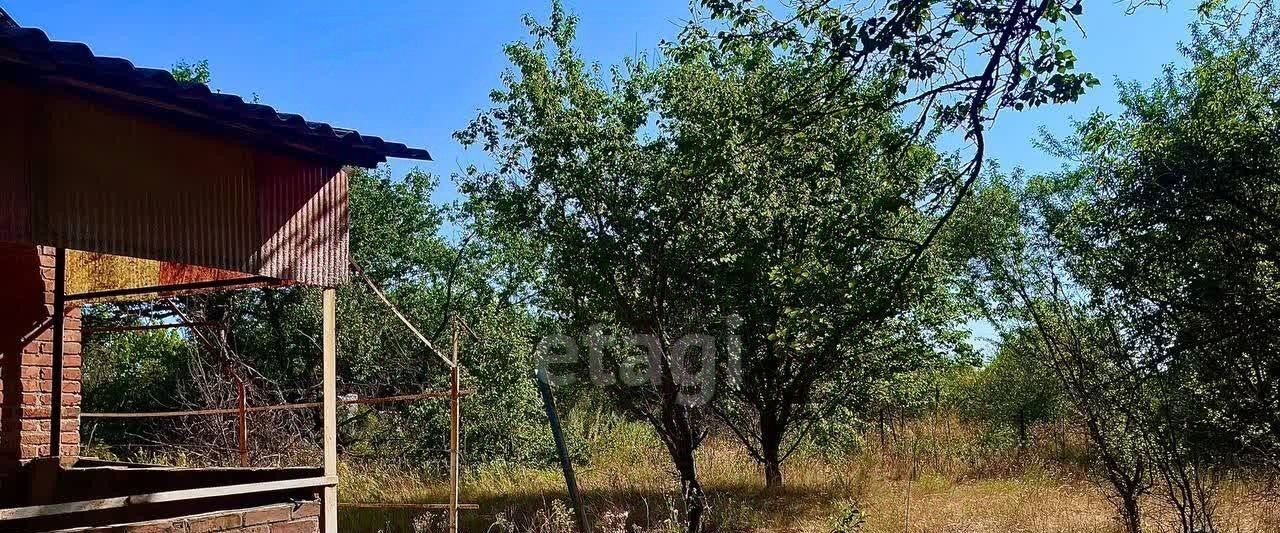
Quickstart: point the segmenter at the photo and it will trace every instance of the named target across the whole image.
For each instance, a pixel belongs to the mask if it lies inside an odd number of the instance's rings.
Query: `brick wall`
[[[278,504],[228,512],[224,511],[186,517],[104,528],[94,528],[86,531],[129,533],[196,533],[219,532],[272,533],[314,533],[319,531],[320,505],[316,502]]]
[[[52,333],[54,258],[54,248],[0,243],[0,478],[28,460],[51,455],[50,440],[53,374]],[[62,444],[62,456],[75,458],[79,450],[79,417],[81,401],[81,365],[80,310],[75,308],[67,312],[65,321]]]

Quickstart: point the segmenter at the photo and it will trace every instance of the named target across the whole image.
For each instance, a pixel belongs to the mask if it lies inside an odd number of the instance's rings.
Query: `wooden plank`
[[[180,490],[151,493],[92,500],[4,509],[0,509],[0,521],[15,520],[127,507],[146,504],[172,502],[227,496],[274,492],[319,487],[330,488],[336,486],[337,478],[333,476],[316,477]]]
[[[584,533],[591,533],[590,523],[587,518],[585,506],[578,489],[576,478],[564,438],[554,399],[550,387],[550,378],[545,369],[537,369],[535,373],[535,384],[542,398],[559,458],[568,493],[574,507],[580,531]]]
[[[441,359],[448,365],[456,365],[456,360],[451,360],[439,351],[395,306],[385,295],[381,289],[368,277],[360,266],[352,259],[350,263],[351,268],[360,276],[375,294],[393,313],[424,345]]]
[[[55,251],[52,316],[52,387],[50,433],[50,455],[56,458],[62,458],[61,437],[63,413],[64,341],[66,310],[65,282],[66,278],[66,250],[59,246]]]
[[[336,288],[326,286],[323,290],[323,311],[322,315],[323,341],[323,369],[322,373],[323,405],[322,413],[323,423],[323,435],[324,475],[337,478],[337,413],[336,372]],[[328,486],[323,489],[322,499],[323,509],[321,520],[321,525],[323,533],[337,533],[337,510],[338,506],[336,486]]]
[[[450,533],[459,533],[459,521],[458,512],[459,508],[460,442],[460,369],[458,363],[459,342],[461,333],[458,327],[456,318],[453,325],[450,376],[450,459],[450,497],[448,513],[448,521]]]
[[[247,402],[245,385],[243,380],[237,377],[236,382],[238,399],[237,428],[241,467],[249,467],[249,462],[248,455]]]

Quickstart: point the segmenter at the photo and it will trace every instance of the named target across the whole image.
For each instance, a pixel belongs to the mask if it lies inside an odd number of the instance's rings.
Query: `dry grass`
[[[786,487],[766,492],[759,469],[731,441],[713,440],[700,454],[700,474],[710,499],[709,531],[810,533],[997,532],[1109,533],[1119,531],[1109,501],[1086,478],[1083,469],[1061,442],[1043,449],[985,451],[974,432],[960,427],[953,419],[941,425],[937,420],[905,429],[898,438],[836,458],[810,454],[793,458],[785,467]],[[592,462],[576,470],[597,533],[678,532],[679,503],[676,484],[661,450],[641,427],[627,425],[597,436],[592,442]],[[562,478],[558,470],[489,465],[469,470],[463,484],[463,500],[479,503],[483,510],[466,516],[465,531],[573,532]],[[380,467],[345,465],[340,493],[342,501],[446,502],[446,485],[439,479]],[[1220,521],[1228,532],[1280,532],[1280,507],[1255,498],[1246,483],[1224,486]],[[343,510],[343,531],[415,531],[434,530],[420,513],[359,510]],[[1158,500],[1149,502],[1148,530],[1168,531]],[[849,527],[861,520],[860,530]]]

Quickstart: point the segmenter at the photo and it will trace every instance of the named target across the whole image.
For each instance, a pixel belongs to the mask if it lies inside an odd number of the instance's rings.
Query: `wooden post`
[[[238,396],[238,440],[240,455],[240,461],[241,467],[249,467],[248,453],[247,432],[247,403],[245,387],[243,380],[237,377],[236,379]]]
[[[55,251],[52,309],[52,391],[50,420],[50,455],[60,461],[62,455],[61,444],[61,436],[63,413],[64,344],[65,318],[65,248],[57,247]]]
[[[323,436],[324,476],[329,477],[337,477],[336,349],[336,288],[326,287],[323,291],[323,409]],[[321,525],[323,533],[337,533],[337,513],[338,507],[336,486],[325,486],[322,493],[323,512],[321,518]]]
[[[452,367],[450,371],[450,458],[449,474],[450,478],[450,495],[448,515],[449,533],[459,533],[459,487],[460,453],[460,380],[458,361],[460,331],[455,319],[452,330],[452,348],[451,357]]]
[[[575,475],[565,442],[562,429],[550,387],[550,378],[545,370],[539,368],[535,373],[535,382],[543,401],[545,411],[547,415],[553,438],[559,457],[563,474],[571,501],[574,506],[577,519],[581,533],[591,533],[590,525],[587,518],[585,506],[581,498],[576,481]]]

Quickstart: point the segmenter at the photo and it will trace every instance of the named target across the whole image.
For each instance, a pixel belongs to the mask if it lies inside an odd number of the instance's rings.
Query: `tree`
[[[179,82],[187,82],[208,85],[212,78],[210,67],[207,59],[202,59],[194,62],[183,60],[178,61],[170,70],[171,75]]]
[[[693,26],[664,50],[667,62],[655,73],[660,90],[654,104],[673,166],[711,186],[683,223],[695,226],[706,247],[695,253],[710,265],[711,293],[699,296],[733,317],[739,325],[733,332],[740,351],[723,386],[724,401],[712,402],[713,409],[764,468],[766,486],[782,484],[781,462],[803,442],[809,430],[839,403],[853,402],[873,382],[917,368],[929,360],[960,352],[966,347],[952,329],[964,311],[954,294],[971,245],[982,242],[982,224],[970,218],[957,222],[904,279],[898,270],[937,221],[916,203],[948,162],[927,146],[913,143],[910,131],[891,114],[874,112],[892,85],[884,82],[848,86],[831,98],[835,108],[793,128],[772,128],[780,109],[784,116],[812,111],[785,106],[797,95],[776,91],[770,80],[807,75],[815,85],[839,80],[839,71],[818,72],[802,58],[784,56],[759,42],[720,50],[703,29]]]
[[[794,95],[772,91],[767,81],[783,76],[823,76],[797,58],[782,57],[762,42],[721,51],[699,26],[688,27],[679,41],[665,45],[656,68],[634,59],[614,71],[609,87],[572,50],[573,19],[556,6],[549,27],[529,22],[537,42],[511,44],[507,53],[518,70],[504,76],[506,87],[494,93],[494,105],[458,135],[464,143],[482,145],[495,161],[494,170],[469,169],[464,189],[488,227],[514,228],[512,241],[541,243],[545,253],[538,306],[561,317],[582,337],[596,321],[609,330],[657,336],[650,368],[656,392],[605,381],[622,407],[651,422],[671,451],[687,495],[697,483],[692,453],[702,439],[701,418],[706,406],[727,423],[764,469],[767,486],[781,484],[781,464],[818,420],[870,382],[910,369],[960,343],[950,330],[960,312],[953,295],[967,255],[953,244],[975,240],[983,230],[977,219],[958,221],[905,278],[899,272],[937,220],[916,207],[945,162],[932,149],[911,142],[911,133],[890,114],[870,112],[893,86],[885,82],[849,86],[840,93],[842,109],[793,129],[771,127],[780,105]],[[731,335],[736,359],[721,358],[717,393],[728,396],[681,403],[690,386],[680,369],[695,366],[679,360],[687,335]]]
[[[1158,488],[1186,531],[1214,530],[1214,477],[1240,460],[1275,466],[1280,398],[1273,387],[1280,363],[1276,345],[1276,238],[1278,155],[1275,144],[1278,127],[1276,18],[1269,3],[1248,11],[1221,11],[1194,25],[1192,43],[1183,49],[1192,65],[1184,70],[1171,67],[1149,88],[1133,83],[1122,85],[1121,115],[1094,114],[1080,124],[1072,137],[1045,141],[1051,152],[1073,162],[1064,172],[1031,178],[1024,189],[1023,227],[1030,229],[1009,261],[992,276],[1017,302],[1013,315],[1035,325],[1040,353],[1053,364],[1073,405],[1083,418],[1132,532],[1140,528],[1136,494]]]
[[[680,479],[689,532],[699,532],[706,499],[697,477],[694,453],[705,436],[705,411],[694,390],[693,368],[715,370],[690,361],[691,339],[712,339],[720,333],[714,301],[698,299],[710,293],[712,263],[703,252],[711,235],[702,232],[700,205],[715,184],[681,169],[667,141],[645,135],[659,90],[657,75],[643,63],[633,60],[612,71],[612,88],[606,87],[597,68],[588,67],[572,47],[576,21],[556,3],[547,26],[525,18],[535,41],[509,44],[505,50],[515,69],[503,75],[504,87],[492,93],[493,106],[456,135],[466,145],[481,145],[494,161],[493,169],[469,168],[460,187],[486,234],[497,236],[534,259],[536,308],[560,320],[562,332],[587,341],[596,379],[621,409],[649,423],[663,442]],[[702,355],[709,347],[697,340]]]
[[[1091,74],[1076,72],[1076,56],[1066,45],[1063,27],[1080,25],[1076,17],[1083,13],[1082,0],[969,0],[957,2],[937,0],[800,0],[779,14],[752,0],[700,0],[714,18],[728,26],[719,36],[727,48],[745,41],[757,41],[802,57],[821,74],[834,66],[841,69],[835,83],[811,83],[822,76],[775,79],[768,82],[769,89],[791,94],[808,113],[776,113],[775,127],[793,127],[838,108],[841,89],[873,79],[895,80],[893,97],[880,102],[879,112],[915,112],[914,133],[928,132],[928,140],[945,131],[960,131],[973,145],[967,162],[933,183],[931,200],[922,204],[939,213],[932,229],[916,244],[911,257],[902,264],[902,276],[907,278],[979,181],[986,158],[985,130],[1001,111],[1074,101],[1088,88],[1099,83]],[[1148,2],[1133,1],[1131,9]]]
[[[1181,71],[1171,68],[1149,88],[1127,83],[1122,90],[1123,113],[1115,116],[1096,114],[1083,123],[1073,137],[1053,146],[1081,163],[1062,179],[1081,189],[1079,202],[1059,215],[1055,229],[1075,259],[1074,267],[1093,292],[1124,307],[1135,327],[1149,339],[1140,355],[1146,364],[1184,373],[1180,388],[1202,406],[1204,424],[1190,429],[1199,449],[1219,449],[1226,455],[1244,454],[1280,466],[1280,390],[1273,386],[1280,374],[1280,297],[1277,268],[1280,222],[1280,153],[1275,145],[1280,127],[1280,102],[1274,89],[1280,78],[1276,16],[1267,4],[1241,25],[1234,22],[1242,14],[1228,11],[1198,25],[1185,51],[1193,66]]]
[[[1054,198],[1032,184],[1027,187],[998,182],[983,193],[996,212],[1013,212],[1017,223],[1004,236],[1004,245],[991,248],[994,253],[981,263],[979,276],[987,281],[994,316],[1001,317],[1003,329],[1000,353],[1025,353],[1051,370],[1058,387],[1082,422],[1099,464],[1099,470],[1127,533],[1139,533],[1142,529],[1141,497],[1152,489],[1150,456],[1145,445],[1150,422],[1147,377],[1134,356],[1136,344],[1126,337],[1119,310],[1087,297],[1088,293],[1063,264],[1065,255],[1046,223],[1046,203]]]
[[[976,394],[975,408],[985,420],[1010,425],[1015,430],[1020,450],[1025,450],[1029,443],[1029,430],[1032,425],[1054,419],[1060,412],[1063,401],[1061,388],[1049,362],[1042,360],[1036,346],[1036,332],[1030,329],[1011,332],[1003,338],[993,358],[980,372],[974,385]]]

